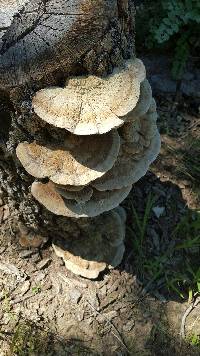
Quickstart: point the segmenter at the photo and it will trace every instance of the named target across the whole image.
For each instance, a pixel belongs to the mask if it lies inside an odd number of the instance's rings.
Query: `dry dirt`
[[[117,269],[102,274],[97,281],[90,281],[73,275],[65,269],[61,259],[55,256],[49,240],[43,247],[29,249],[20,246],[12,215],[6,202],[0,198],[0,356],[9,355],[145,355],[200,355],[200,348],[192,346],[182,340],[179,334],[183,315],[189,304],[184,302],[157,285],[148,286],[148,281],[142,283],[139,274],[132,241],[128,232],[126,243],[127,247],[123,262]],[[160,115],[159,124],[163,133],[162,138],[163,144],[160,156],[152,167],[152,171],[137,183],[124,205],[128,213],[127,232],[134,218],[130,206],[132,201],[138,213],[142,216],[149,192],[156,196],[155,207],[160,207],[163,211],[159,217],[152,210],[145,237],[148,242],[149,253],[159,255],[166,249],[171,242],[171,235],[174,228],[188,209],[198,208],[199,199],[193,188],[194,182],[183,174],[177,173],[177,167],[181,165],[181,155],[177,155],[177,151],[186,141],[185,134],[197,137],[199,132],[199,120],[197,115],[187,113],[187,121],[183,112],[178,115],[183,118],[178,126],[178,135],[170,135],[170,127],[175,130],[169,115],[170,97],[167,105],[163,98],[158,98]],[[200,334],[199,311],[198,307],[191,312],[186,321],[186,333],[194,331]]]

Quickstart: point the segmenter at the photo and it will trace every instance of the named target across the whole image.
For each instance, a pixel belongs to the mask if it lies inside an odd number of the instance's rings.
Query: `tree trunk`
[[[156,106],[143,63],[135,58],[134,39],[134,5],[132,0],[24,0],[8,2],[11,6],[6,7],[7,0],[0,7],[0,19],[2,24],[0,42],[1,148],[0,175],[3,196],[5,195],[17,223],[20,242],[23,246],[36,246],[52,236],[54,250],[58,256],[63,258],[67,268],[79,275],[89,278],[96,278],[100,272],[107,267],[112,268],[121,263],[124,252],[125,222],[125,211],[118,206],[127,196],[135,182],[143,176],[159,152],[160,140],[156,124]]]
[[[0,30],[0,165],[0,184],[2,188],[2,194],[12,208],[12,214],[19,226],[21,235],[28,232],[48,237],[56,234],[62,237],[72,231],[75,237],[77,228],[77,221],[52,214],[33,199],[30,188],[34,180],[23,168],[16,156],[16,148],[19,143],[25,141],[31,142],[35,140],[42,142],[55,139],[61,139],[65,133],[60,129],[52,129],[51,125],[42,123],[32,109],[32,99],[35,92],[48,86],[63,86],[67,78],[74,75],[91,74],[99,76],[105,76],[113,71],[113,67],[120,67],[125,59],[133,58],[135,54],[134,43],[134,5],[132,0],[36,0],[22,1],[13,0],[12,6],[7,6],[7,0],[3,0],[0,10],[0,22],[4,24]]]

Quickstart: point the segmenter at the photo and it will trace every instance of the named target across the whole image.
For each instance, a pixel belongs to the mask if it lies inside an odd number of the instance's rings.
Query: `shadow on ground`
[[[151,290],[163,291],[165,297],[173,298],[173,294],[177,297],[184,298],[184,288],[186,293],[188,293],[189,288],[194,288],[197,281],[192,275],[192,271],[198,270],[199,266],[200,238],[200,217],[198,212],[190,209],[182,195],[182,190],[176,185],[169,181],[163,182],[152,173],[149,173],[135,185],[132,192],[124,204],[128,215],[127,224],[127,241],[126,256],[121,268],[126,270],[129,269],[144,285],[146,292]]]
[[[9,319],[4,321],[0,334],[0,344],[9,341],[10,347],[8,355],[123,355],[195,355],[200,355],[198,315],[194,312],[186,325],[187,339],[180,344],[179,334],[182,317],[187,307],[184,303],[189,297],[194,298],[198,291],[199,275],[200,222],[198,213],[189,208],[191,189],[190,185],[176,184],[171,181],[171,176],[180,179],[180,157],[174,160],[174,154],[164,152],[153,167],[153,173],[149,173],[137,183],[123,205],[127,212],[126,252],[122,264],[116,270],[102,274],[98,281],[89,281],[74,276],[67,271],[60,260],[52,254],[50,243],[25,257],[20,258],[21,249],[16,238],[12,233],[12,225],[7,224],[7,233],[12,235],[6,244],[4,256],[8,256],[9,263],[27,272],[29,285],[30,299],[14,305],[12,313],[6,309]],[[195,170],[195,180],[199,177],[196,147],[189,158],[183,155],[185,167],[191,169],[191,157],[193,154],[192,165]],[[15,282],[3,278],[2,285],[0,275],[0,287],[9,289],[11,303],[18,294],[18,284],[16,284],[17,293],[13,296],[12,287]],[[52,263],[42,271],[38,269],[38,262],[49,257]],[[67,279],[76,281],[76,288],[73,283],[66,286],[59,279],[60,272]],[[16,314],[18,320],[11,328],[7,325]],[[88,299],[93,309],[88,310]],[[182,148],[178,147],[175,152],[177,155]],[[61,287],[55,292],[57,282]],[[78,301],[74,302],[77,293],[79,293]],[[42,293],[32,295],[40,289]],[[88,285],[82,288],[80,283]],[[37,317],[41,321],[36,323]]]
[[[91,348],[87,346],[87,340],[82,340],[76,337],[66,338],[62,338],[58,335],[50,331],[47,326],[34,323],[28,320],[23,320],[17,324],[11,333],[0,333],[0,338],[2,342],[6,341],[7,345],[9,339],[9,347],[7,347],[5,355],[10,356],[16,355],[19,356],[53,356],[55,355],[60,356],[65,355],[69,356],[74,355],[106,355],[104,356],[113,355],[121,356],[132,355],[147,355],[153,355],[157,356],[161,355],[165,356],[178,355],[186,356],[187,355],[199,355],[199,348],[189,345],[183,341],[180,344],[180,340],[169,332],[169,326],[161,322],[156,325],[154,325],[149,335],[143,348],[139,349],[134,339],[129,339],[127,342],[128,349],[116,347],[116,352],[110,352],[110,350],[99,352],[98,349]]]
[[[89,349],[84,341],[80,340],[76,337],[65,340],[54,333],[44,324],[34,323],[28,320],[23,320],[18,323],[14,327],[12,332],[8,333],[0,333],[0,338],[2,342],[6,342],[10,346],[7,346],[7,350],[5,354],[8,356],[18,355],[21,356],[30,356],[34,355],[36,356],[71,355],[89,355],[93,354],[93,350]]]

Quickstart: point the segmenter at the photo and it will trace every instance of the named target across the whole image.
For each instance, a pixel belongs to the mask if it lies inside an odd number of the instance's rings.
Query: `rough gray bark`
[[[76,63],[82,64],[86,71],[98,72],[101,74],[106,73],[109,69],[109,65],[116,64],[117,57],[128,57],[132,50],[129,35],[133,35],[133,28],[131,23],[132,17],[131,11],[133,4],[129,6],[128,1],[120,0],[67,0],[40,0],[32,1],[27,2],[23,8],[14,16],[12,22],[3,36],[1,40],[0,57],[0,87],[9,87],[18,85],[42,78],[57,70],[61,71],[63,75],[69,74]]]
[[[134,56],[134,7],[133,0],[30,0],[14,15],[10,13],[10,19],[7,23],[7,27],[0,28],[0,163],[0,183],[4,192],[12,204],[17,219],[36,231],[40,229],[44,235],[58,233],[58,225],[60,235],[71,229],[77,230],[77,221],[72,220],[71,228],[64,218],[54,216],[36,203],[30,194],[30,186],[33,180],[21,166],[16,157],[15,150],[19,142],[36,140],[43,143],[47,140],[60,141],[65,133],[60,129],[54,129],[49,125],[41,122],[33,112],[31,106],[32,97],[37,90],[48,85],[63,85],[68,76],[88,73],[102,76],[112,72],[113,68],[120,65],[124,60]],[[2,19],[1,6],[0,8],[0,24]]]

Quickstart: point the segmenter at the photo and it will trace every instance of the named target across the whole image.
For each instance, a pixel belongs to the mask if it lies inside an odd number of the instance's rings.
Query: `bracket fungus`
[[[105,78],[101,78],[93,76],[85,76],[72,78],[68,79],[65,88],[56,87],[43,89],[37,92],[32,103],[34,111],[40,118],[48,123],[58,127],[63,128],[77,135],[85,135],[102,134],[107,132],[124,124],[126,120],[126,115],[134,109],[139,99],[140,93],[140,85],[144,80],[146,75],[143,63],[137,59],[125,61],[124,68],[118,68],[114,69],[113,73]]]
[[[94,217],[99,215],[105,212],[113,209],[119,205],[128,195],[132,187],[133,186],[129,186],[118,190],[102,191],[103,192],[93,189],[93,193],[90,199],[82,203],[77,199],[72,200],[66,197],[66,191],[61,192],[61,189],[57,190],[52,182],[47,183],[33,182],[31,189],[32,194],[35,198],[37,200],[50,211],[55,214],[63,216],[76,218],[87,217]]]
[[[57,255],[63,258],[66,267],[74,273],[87,278],[97,278],[100,272],[108,268],[113,268],[122,262],[124,251],[126,213],[119,205],[128,195],[134,183],[144,175],[160,150],[160,139],[156,123],[157,116],[156,106],[143,62],[135,57],[134,34],[134,0],[0,0],[0,90],[10,98],[14,112],[11,119],[9,137],[6,143],[10,154],[16,147],[16,156],[13,160],[14,169],[21,176],[22,181],[19,185],[19,202],[19,213],[25,226],[20,225],[19,235],[24,246],[33,246],[34,236],[40,242],[43,234],[54,238],[53,247]],[[45,224],[41,224],[38,202],[41,207],[42,217]],[[28,232],[29,241],[24,238]],[[29,187],[33,197],[36,201],[32,200]]]
[[[18,158],[28,173],[37,178],[45,178],[47,177],[55,183],[63,185],[75,185],[73,186],[85,185],[99,177],[100,177],[112,167],[117,158],[120,147],[120,139],[118,133],[114,130],[106,135],[98,136],[77,136],[70,134],[66,135],[66,141],[58,145],[46,143],[45,147],[35,142],[31,143],[23,142],[17,146],[16,153]]]
[[[88,202],[91,198],[93,194],[93,190],[92,187],[88,186],[86,186],[82,189],[79,191],[75,191],[69,190],[63,187],[62,188],[58,186],[56,187],[55,185],[55,191],[59,194],[65,199],[69,200],[73,200],[77,202],[78,203],[83,203]]]
[[[160,150],[160,136],[157,129],[156,122],[157,116],[156,112],[151,112],[152,108],[150,106],[150,110],[143,116],[132,122],[124,124],[121,130],[121,133],[123,140],[118,158],[112,169],[108,171],[105,175],[93,182],[92,186],[101,191],[112,189],[120,189],[136,182],[143,176],[145,175],[150,165],[156,158]],[[154,101],[152,101],[152,105],[154,105]]]
[[[45,88],[37,92],[33,98],[32,106],[39,119],[51,125],[52,132],[58,127],[64,134],[63,138],[59,144],[53,135],[51,141],[42,143],[35,141],[31,143],[25,142],[19,143],[16,150],[17,157],[27,172],[37,179],[32,183],[31,192],[34,198],[43,206],[52,213],[61,217],[71,218],[76,220],[79,227],[85,220],[86,229],[76,236],[72,234],[54,239],[53,246],[56,254],[63,259],[67,268],[77,275],[92,279],[97,278],[100,272],[107,268],[116,267],[122,260],[124,252],[124,243],[126,214],[119,205],[128,195],[134,183],[140,179],[147,171],[150,165],[158,155],[160,148],[160,138],[156,123],[157,117],[155,101],[152,97],[151,87],[147,79],[143,63],[137,59],[126,60],[123,67],[115,68],[113,73],[104,78],[93,76],[85,76],[69,78],[64,88],[58,87]],[[43,178],[47,178],[48,182],[39,181]]]
[[[126,121],[130,121],[132,122],[133,120],[146,114],[150,107],[152,100],[152,90],[149,82],[146,78],[141,84],[140,89],[140,96],[138,102],[136,106],[127,116],[127,117]]]
[[[117,211],[114,210],[108,213],[105,213],[93,219],[92,224],[88,224],[86,231],[82,231],[81,238],[75,239],[73,237],[70,239],[55,238],[53,241],[53,247],[57,256],[63,258],[66,266],[69,270],[76,274],[86,278],[95,279],[98,277],[99,273],[107,268],[111,269],[114,268],[121,263],[123,257],[124,251],[125,225],[125,221]],[[125,212],[123,212],[124,216]]]

